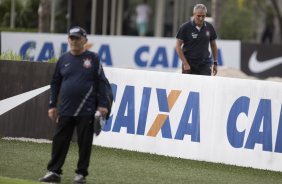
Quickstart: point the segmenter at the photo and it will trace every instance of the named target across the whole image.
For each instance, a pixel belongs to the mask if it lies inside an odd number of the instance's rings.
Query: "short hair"
[[[193,13],[197,12],[196,11],[196,10],[200,9],[204,10],[205,13],[207,13],[207,9],[205,5],[203,4],[196,4],[193,9]]]

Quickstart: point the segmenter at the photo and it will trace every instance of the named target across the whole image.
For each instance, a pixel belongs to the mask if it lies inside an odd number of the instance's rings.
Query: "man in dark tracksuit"
[[[79,156],[74,183],[87,183],[85,178],[88,174],[88,169],[90,158],[94,131],[93,129],[94,115],[97,109],[105,117],[107,113],[107,99],[103,95],[99,96],[99,100],[96,99],[96,93],[103,94],[105,87],[106,80],[101,63],[97,54],[84,49],[84,46],[87,41],[86,31],[80,27],[75,27],[71,29],[70,28],[68,40],[70,47],[70,51],[61,56],[58,61],[56,67],[51,83],[51,91],[49,109],[48,114],[49,118],[57,122],[55,133],[53,139],[51,160],[49,162],[47,168],[48,172],[44,177],[39,180],[42,182],[55,182],[59,183],[61,179],[60,176],[62,173],[62,168],[67,154],[75,126],[77,130],[77,139],[79,150]],[[58,98],[60,102],[59,111],[57,116],[57,107]]]
[[[190,74],[205,75],[217,74],[217,49],[216,40],[217,36],[215,31],[212,25],[204,20],[206,16],[207,10],[204,4],[195,4],[193,11],[193,20],[182,24],[176,36],[176,50],[178,55],[182,62],[182,73]],[[213,57],[213,66],[211,72],[211,59],[209,49],[210,44]]]

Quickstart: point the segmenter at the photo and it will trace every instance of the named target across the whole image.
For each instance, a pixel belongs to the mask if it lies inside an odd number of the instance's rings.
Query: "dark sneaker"
[[[76,174],[74,178],[74,184],[86,184],[86,179],[83,175],[79,174]]]
[[[40,182],[53,183],[60,183],[61,179],[60,175],[56,173],[50,171],[46,173],[45,176],[39,179]]]

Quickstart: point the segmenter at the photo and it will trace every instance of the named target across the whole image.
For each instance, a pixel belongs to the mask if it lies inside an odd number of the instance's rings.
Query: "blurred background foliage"
[[[208,10],[208,12],[215,11],[219,18],[214,18],[214,23],[216,26],[216,30],[220,39],[235,40],[239,40],[247,42],[259,42],[265,25],[269,23],[269,16],[276,20],[276,25],[275,29],[280,37],[280,44],[282,41],[282,15],[281,0],[252,0],[254,1],[246,0],[208,0],[202,2],[209,4],[213,4],[214,10]],[[49,2],[49,7],[52,0],[15,0],[15,9],[16,13],[15,18],[15,28],[10,28],[11,0],[0,0],[0,31],[17,31],[40,32],[51,32],[50,30],[44,31],[40,30],[40,25],[46,25],[48,21],[42,23],[39,14],[39,7]],[[70,23],[66,21],[68,16],[66,0],[55,0],[56,6],[56,11],[55,16],[56,20],[53,32],[59,33],[60,32],[66,32]],[[80,20],[86,19],[82,17]]]
[[[252,11],[250,11],[254,9],[254,1],[246,1],[241,4],[236,1],[232,0],[225,0],[225,2],[222,6],[222,11],[223,9],[221,16],[222,16],[220,25],[218,29],[219,29],[221,39],[228,39],[245,41],[249,41],[255,38],[256,36],[256,18],[257,14]]]
[[[15,3],[15,12],[16,10],[15,19],[15,27],[20,29],[21,30],[32,30],[37,29],[38,25],[38,8],[40,1],[38,0],[16,0]],[[8,30],[10,25],[11,13],[10,14],[11,4],[11,0],[0,0],[0,21],[1,29]]]

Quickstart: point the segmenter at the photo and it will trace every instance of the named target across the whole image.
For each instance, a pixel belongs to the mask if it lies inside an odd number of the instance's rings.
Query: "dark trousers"
[[[183,65],[182,63],[182,72],[183,74],[187,74],[204,75],[211,76],[211,61],[209,59],[204,62],[196,61],[190,62],[192,61],[188,59],[189,63],[191,69],[188,71],[184,70]],[[198,64],[199,63],[201,64]]]
[[[60,117],[56,127],[55,133],[53,138],[51,159],[48,164],[47,169],[50,171],[60,174],[62,174],[62,168],[69,149],[70,144],[75,127],[77,131],[77,140],[79,151],[79,157],[77,165],[76,173],[86,176],[88,175],[88,169],[90,160],[93,137],[94,132],[93,128],[94,116],[88,116],[72,117],[66,116],[68,117]]]

